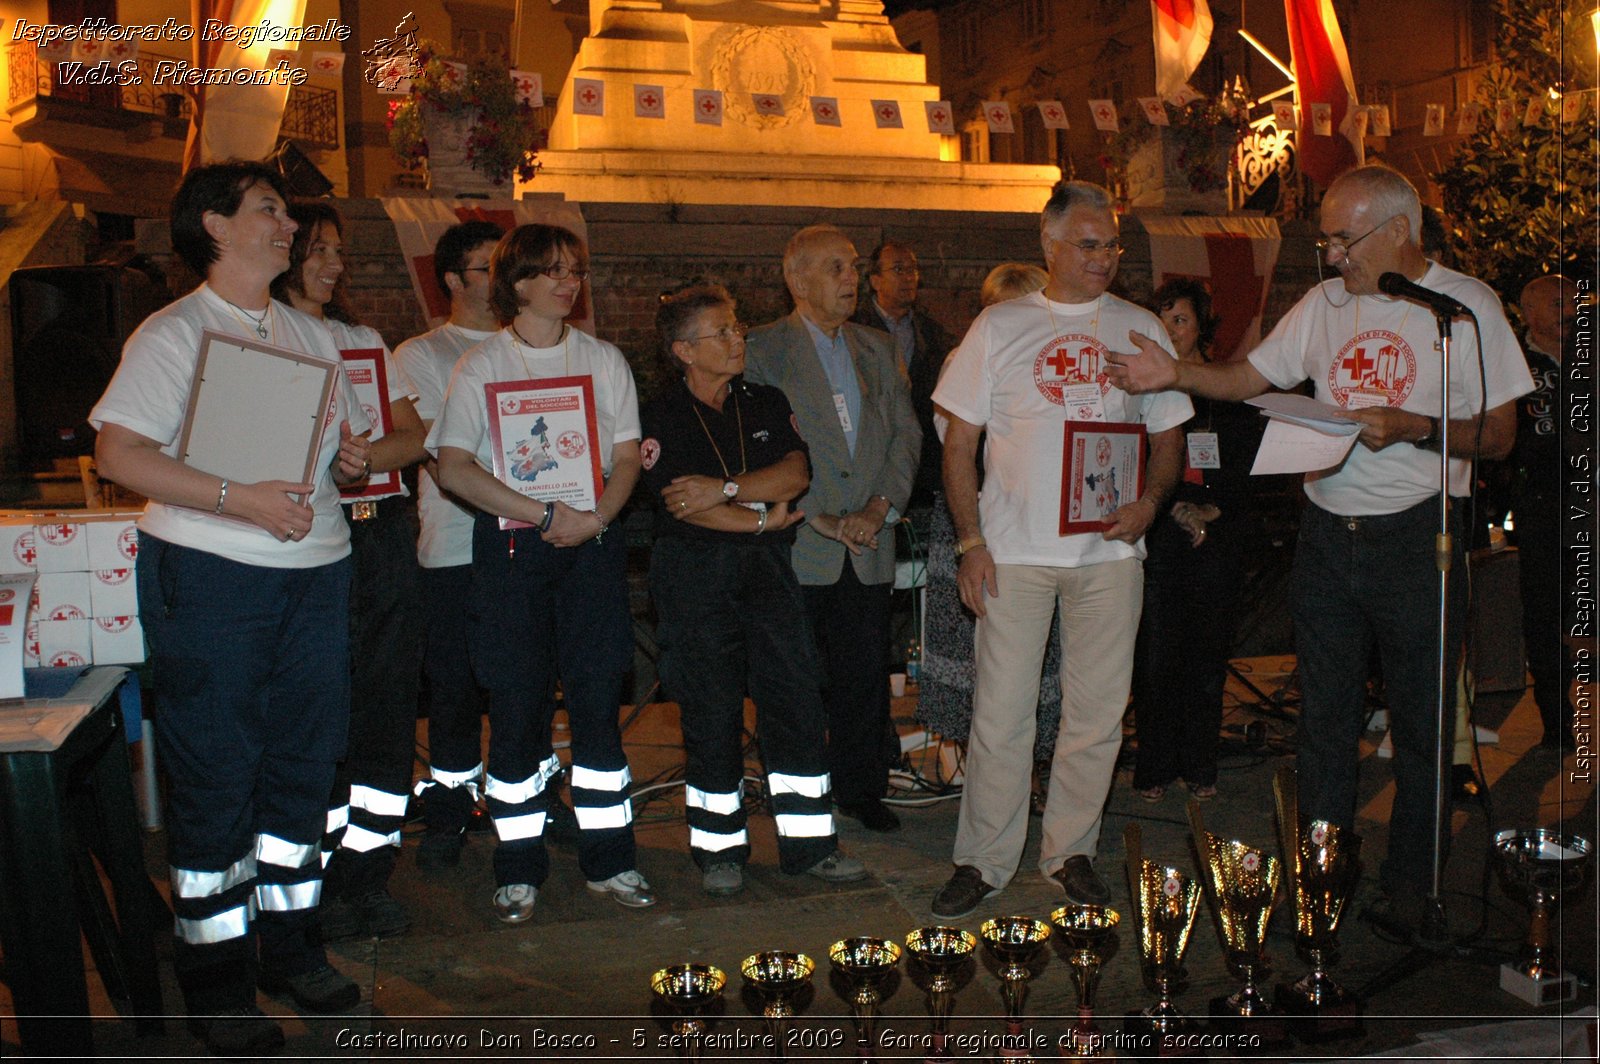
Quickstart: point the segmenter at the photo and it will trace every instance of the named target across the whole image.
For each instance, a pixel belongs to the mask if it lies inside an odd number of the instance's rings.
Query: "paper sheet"
[[[1340,408],[1297,394],[1268,393],[1246,400],[1247,404],[1260,408],[1267,417],[1311,428],[1330,435],[1356,435],[1361,429],[1360,423],[1340,417]]]
[[[1262,475],[1309,472],[1330,468],[1342,462],[1357,440],[1354,433],[1334,435],[1277,417],[1270,417],[1250,475]]]

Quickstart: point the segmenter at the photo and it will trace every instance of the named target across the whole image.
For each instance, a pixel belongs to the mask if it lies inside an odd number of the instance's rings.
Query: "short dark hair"
[[[1158,315],[1174,306],[1179,300],[1188,300],[1194,312],[1198,329],[1197,350],[1202,353],[1208,350],[1214,338],[1218,320],[1213,311],[1213,301],[1210,293],[1202,283],[1191,278],[1176,278],[1163,283],[1152,296],[1152,303]]]
[[[341,213],[327,201],[302,201],[290,203],[288,213],[298,226],[291,243],[288,269],[272,282],[271,291],[274,298],[292,304],[291,294],[304,295],[303,267],[307,259],[318,228],[324,223],[332,225],[342,240],[344,227]],[[322,309],[326,317],[349,324],[356,324],[348,306],[346,296],[346,273],[341,273],[330,300]]]
[[[219,256],[219,246],[204,226],[204,214],[211,211],[230,218],[239,210],[245,192],[257,183],[266,184],[287,203],[289,196],[285,182],[275,169],[261,162],[236,160],[197,167],[185,175],[173,198],[170,209],[170,230],[173,249],[192,271],[204,278]]]
[[[870,254],[870,273],[875,274],[881,273],[881,262],[884,255],[889,249],[897,249],[905,252],[916,258],[915,250],[908,244],[902,241],[889,239],[880,243]]]
[[[455,224],[445,231],[436,243],[434,251],[434,270],[439,292],[449,294],[445,277],[447,273],[461,273],[470,252],[484,243],[496,243],[501,240],[505,232],[497,223],[481,220],[475,220]]]
[[[581,260],[587,258],[581,239],[568,229],[544,224],[526,224],[517,227],[503,237],[495,248],[491,261],[491,287],[490,304],[502,326],[515,320],[522,305],[514,286],[523,279],[541,272],[554,263],[562,250],[568,251]]]
[[[720,284],[703,283],[689,286],[662,296],[655,318],[655,325],[661,352],[667,363],[677,369],[680,374],[684,372],[684,365],[673,353],[672,346],[676,341],[686,339],[685,332],[691,323],[705,310],[724,306],[733,307],[735,302],[730,292]]]

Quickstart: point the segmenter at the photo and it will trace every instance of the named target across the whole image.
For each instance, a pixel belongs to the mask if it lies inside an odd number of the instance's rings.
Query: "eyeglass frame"
[[[1319,255],[1326,256],[1333,248],[1338,248],[1341,254],[1348,257],[1351,248],[1396,219],[1405,215],[1396,213],[1358,237],[1347,242],[1328,236],[1324,236],[1317,239],[1314,244]]]
[[[570,267],[560,261],[541,268],[533,268],[527,276],[538,274],[554,281],[564,280],[570,277],[575,277],[581,282],[587,279],[593,273],[589,267]]]
[[[736,337],[742,339],[747,335],[751,327],[746,323],[737,321],[731,326],[726,326],[710,334],[704,334],[700,336],[681,338],[679,342],[693,343],[710,339],[720,339],[726,342],[730,342]]]
[[[898,264],[890,266],[880,266],[871,271],[878,275],[892,273],[898,276],[920,276],[920,265],[914,264]]]
[[[1126,245],[1119,239],[1103,242],[1096,242],[1082,243],[1062,237],[1057,239],[1061,242],[1073,246],[1086,255],[1094,255],[1104,251],[1109,251],[1115,256],[1120,257],[1127,249]]]

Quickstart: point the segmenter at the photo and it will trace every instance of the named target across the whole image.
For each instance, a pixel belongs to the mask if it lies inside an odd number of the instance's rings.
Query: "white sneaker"
[[[528,883],[507,884],[497,889],[493,897],[493,905],[498,919],[503,922],[512,924],[524,922],[532,916],[538,889]]]
[[[605,881],[588,881],[588,890],[602,894],[609,894],[621,905],[633,908],[642,908],[655,905],[656,899],[647,881],[635,870],[629,870],[618,874]]]

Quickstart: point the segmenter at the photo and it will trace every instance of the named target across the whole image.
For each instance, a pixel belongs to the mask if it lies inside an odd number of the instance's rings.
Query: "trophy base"
[[[1362,1018],[1363,1003],[1352,995],[1346,995],[1334,1000],[1318,1003],[1310,1001],[1292,987],[1279,984],[1275,1003],[1287,1014],[1290,1032],[1302,1043],[1315,1044],[1356,1037],[1366,1033]]]
[[[1575,999],[1577,988],[1575,976],[1569,973],[1554,975],[1530,975],[1519,970],[1515,964],[1505,963],[1500,968],[1500,988],[1518,998],[1536,1007],[1568,1001]]]
[[[1257,1053],[1281,1050],[1290,1043],[1288,1017],[1278,1008],[1262,1003],[1265,1007],[1262,1011],[1246,1014],[1237,1012],[1226,995],[1209,1000],[1209,1028],[1218,1033],[1252,1038],[1251,1043],[1240,1040],[1234,1052],[1242,1056]]]
[[[1123,1033],[1139,1040],[1139,1048],[1122,1048],[1122,1054],[1138,1058],[1172,1058],[1202,1056],[1206,1053],[1201,1039],[1174,1038],[1199,1032],[1199,1025],[1189,1017],[1178,1015],[1156,1018],[1141,1010],[1125,1013]]]

